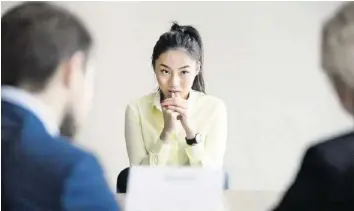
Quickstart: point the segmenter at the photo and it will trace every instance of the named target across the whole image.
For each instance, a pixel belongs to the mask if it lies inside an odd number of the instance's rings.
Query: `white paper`
[[[171,167],[149,167],[139,166],[131,168],[128,186],[128,192],[126,198],[125,210],[128,211],[216,211],[220,209],[222,203],[222,199],[224,179],[224,175],[222,170],[215,170],[203,168]]]

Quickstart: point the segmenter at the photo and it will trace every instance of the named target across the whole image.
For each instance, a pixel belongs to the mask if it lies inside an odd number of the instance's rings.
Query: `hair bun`
[[[177,22],[173,22],[173,26],[172,24],[170,31],[181,32],[183,32],[183,27],[178,24]]]
[[[196,28],[190,25],[180,25],[175,21],[171,27],[170,32],[175,33],[181,34],[183,36],[187,36],[197,41],[201,49],[202,47],[202,43],[200,35]]]
[[[195,34],[196,30],[192,27],[187,25],[183,26],[184,25],[180,25],[176,22],[173,22],[173,26],[172,24],[170,31],[173,32],[181,33],[185,35],[190,35],[188,36],[193,37],[197,36]]]

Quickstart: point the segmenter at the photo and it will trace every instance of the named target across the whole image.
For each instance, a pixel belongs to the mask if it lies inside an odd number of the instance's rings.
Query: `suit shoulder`
[[[349,132],[351,133],[348,133],[332,137],[318,143],[312,146],[312,147],[324,152],[337,151],[353,151],[354,149],[354,132]]]
[[[45,148],[45,151],[41,150],[36,152],[36,156],[43,157],[42,162],[45,162],[48,168],[55,167],[59,171],[69,171],[76,165],[81,161],[85,160],[88,158],[94,158],[94,155],[79,148],[71,143],[72,141],[64,137],[48,137],[48,140],[42,142],[41,148]]]
[[[349,165],[354,165],[354,161],[353,157],[354,151],[354,133],[352,132],[341,135],[330,138],[327,140],[320,142],[316,144],[311,147],[312,151],[316,151],[325,161],[334,166],[339,167],[343,166],[343,168],[347,167]]]

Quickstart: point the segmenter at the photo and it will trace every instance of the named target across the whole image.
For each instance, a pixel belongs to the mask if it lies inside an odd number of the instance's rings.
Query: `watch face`
[[[197,133],[195,139],[197,143],[200,143],[202,138],[201,139],[201,134],[198,133],[198,135]]]

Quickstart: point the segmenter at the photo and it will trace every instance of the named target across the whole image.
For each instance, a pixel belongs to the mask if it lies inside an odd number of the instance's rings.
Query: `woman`
[[[198,31],[193,26],[181,26],[174,22],[170,31],[161,35],[153,50],[152,59],[152,64],[159,86],[158,91],[131,102],[126,108],[125,119],[125,136],[128,154],[131,165],[175,165],[205,166],[217,168],[222,168],[226,144],[227,124],[227,114],[225,104],[218,98],[205,94],[205,89],[203,77],[203,50],[202,41]]]

